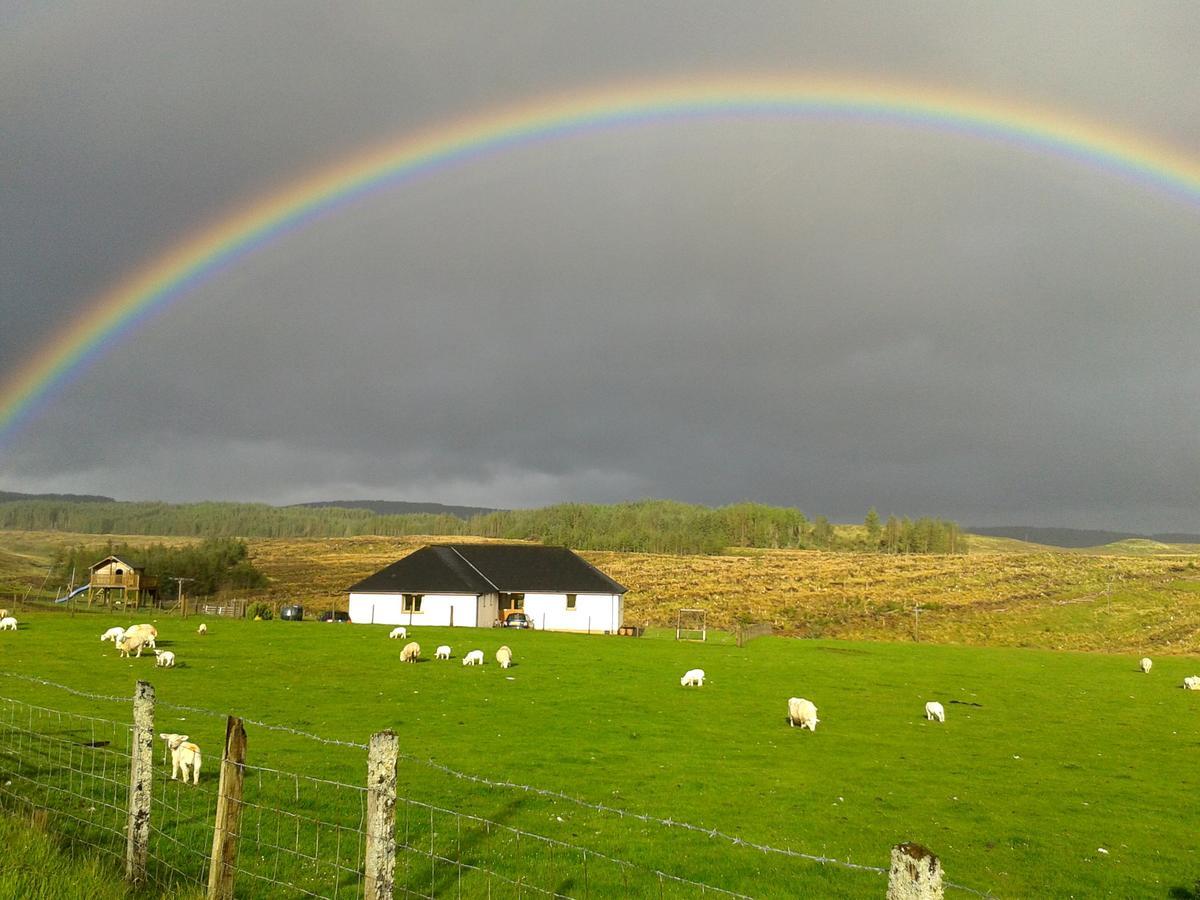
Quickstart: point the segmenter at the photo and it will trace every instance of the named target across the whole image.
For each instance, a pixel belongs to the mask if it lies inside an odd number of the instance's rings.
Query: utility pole
[[[923,609],[919,604],[914,607],[914,642],[920,642],[919,627],[919,617]]]
[[[182,586],[184,582],[190,582],[196,580],[192,578],[178,577],[172,577],[167,579],[177,582],[177,597],[181,618],[186,618],[186,610],[183,605],[182,596]]]

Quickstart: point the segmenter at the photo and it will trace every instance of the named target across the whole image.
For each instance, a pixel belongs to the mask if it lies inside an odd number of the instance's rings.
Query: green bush
[[[264,620],[270,620],[274,616],[270,605],[264,602],[255,602],[247,607],[246,614],[246,618],[253,620],[257,618]]]

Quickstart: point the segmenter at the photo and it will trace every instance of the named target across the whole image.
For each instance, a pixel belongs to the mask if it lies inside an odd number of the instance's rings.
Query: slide
[[[91,584],[85,584],[70,592],[69,594],[61,598],[57,598],[55,602],[58,603],[64,603],[83,592],[87,591]]]

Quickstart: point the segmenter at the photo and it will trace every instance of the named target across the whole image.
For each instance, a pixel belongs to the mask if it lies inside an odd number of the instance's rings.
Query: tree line
[[[744,502],[715,508],[666,500],[650,500],[613,504],[561,504],[539,509],[497,511],[464,519],[446,514],[377,515],[366,509],[292,507],[231,503],[96,502],[80,503],[46,500],[0,502],[0,529],[11,530],[220,538],[328,538],[364,536],[448,535],[530,540],[588,550],[610,550],[678,554],[716,554],[732,547],[848,550],[901,553],[965,553],[966,546],[957,524],[937,518],[888,518],[884,523],[872,508],[862,527],[833,526],[824,515],[810,521],[799,509]]]

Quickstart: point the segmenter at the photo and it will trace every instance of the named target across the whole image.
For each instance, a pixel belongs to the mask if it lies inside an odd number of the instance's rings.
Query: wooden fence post
[[[151,807],[154,727],[155,690],[149,682],[139,680],[136,685],[133,705],[134,727],[132,739],[126,850],[126,879],[140,887],[146,880]]]
[[[393,895],[395,856],[395,810],[397,791],[397,773],[398,739],[394,732],[388,730],[372,735],[369,746],[367,781],[367,819],[364,856],[365,881],[364,896],[367,900],[389,900]]]
[[[886,896],[887,900],[942,900],[944,893],[940,859],[926,848],[913,842],[904,842],[892,848],[888,888]]]
[[[227,730],[220,774],[216,815],[207,894],[208,900],[234,900],[234,882],[242,806],[246,736],[242,721],[239,717],[229,716],[227,722]]]

